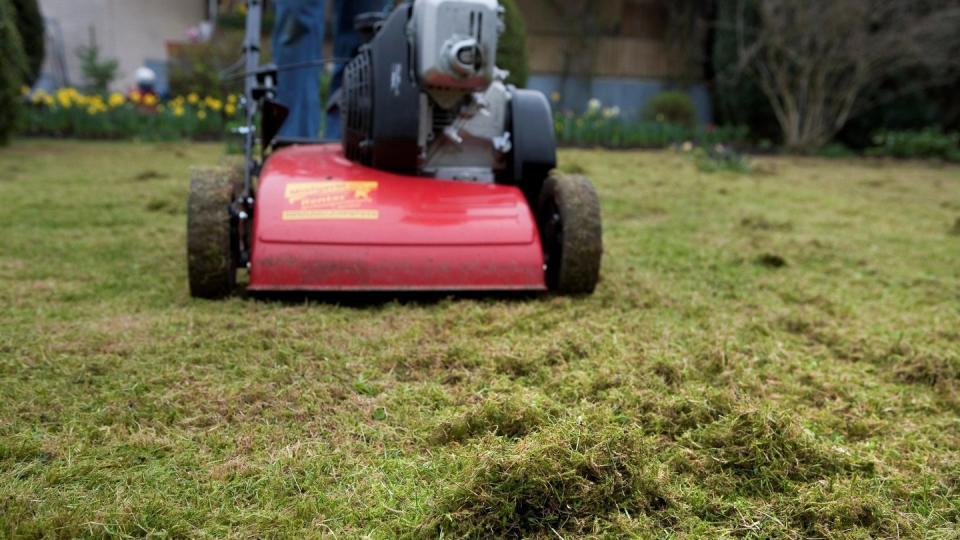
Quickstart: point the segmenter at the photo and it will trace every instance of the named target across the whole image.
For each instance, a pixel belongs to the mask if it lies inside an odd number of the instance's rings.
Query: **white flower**
[[[588,112],[595,112],[601,109],[602,105],[601,101],[593,97],[588,103]]]
[[[685,152],[691,152],[693,149],[693,143],[690,141],[685,141],[682,146],[682,150]]]
[[[620,116],[620,108],[615,106],[614,107],[604,108],[602,113],[604,118],[611,119]]]

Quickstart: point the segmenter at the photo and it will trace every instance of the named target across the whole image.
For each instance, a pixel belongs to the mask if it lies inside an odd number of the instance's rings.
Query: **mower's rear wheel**
[[[215,299],[229,296],[235,288],[238,259],[236,246],[237,242],[236,219],[231,215],[230,206],[242,187],[242,179],[236,167],[193,168],[191,174],[187,222],[187,246],[189,283],[191,295],[198,298]]]
[[[593,185],[587,177],[571,175],[552,175],[545,181],[540,196],[537,216],[544,256],[546,282],[549,289],[564,294],[588,294],[593,292],[599,279],[602,254],[602,228],[599,201]]]

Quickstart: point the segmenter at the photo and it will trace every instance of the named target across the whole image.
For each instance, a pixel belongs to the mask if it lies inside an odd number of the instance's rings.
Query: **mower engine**
[[[496,67],[498,36],[503,32],[502,9],[496,0],[418,0],[400,8],[378,24],[374,35],[345,70],[342,106],[345,154],[351,159],[384,170],[438,178],[494,183],[540,183],[555,165],[555,147],[549,106],[542,94],[508,87],[504,82],[508,73]],[[519,124],[523,120],[525,136],[520,137],[510,126]]]

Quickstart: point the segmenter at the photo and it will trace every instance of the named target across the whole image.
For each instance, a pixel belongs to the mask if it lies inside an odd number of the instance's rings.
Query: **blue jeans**
[[[319,134],[321,109],[320,96],[320,84],[321,66],[313,66],[284,71],[283,66],[291,64],[315,61],[322,58],[325,24],[325,0],[276,0],[276,20],[273,35],[273,60],[280,69],[277,84],[277,100],[291,111],[280,130],[280,136],[314,138]],[[334,55],[337,60],[330,90],[331,94],[340,88],[344,63],[341,59],[349,58],[361,43],[360,35],[354,30],[353,21],[356,16],[366,12],[387,10],[393,2],[389,0],[333,0]],[[339,113],[327,113],[324,137],[337,140],[340,136],[340,122]]]

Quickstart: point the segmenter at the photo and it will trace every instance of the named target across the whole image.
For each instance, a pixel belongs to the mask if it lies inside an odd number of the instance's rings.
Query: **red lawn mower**
[[[188,208],[188,264],[191,295],[216,299],[233,293],[238,268],[249,268],[249,291],[554,291],[567,294],[592,293],[598,281],[602,250],[601,219],[597,195],[588,178],[555,174],[556,152],[551,109],[542,93],[505,85],[506,73],[495,66],[498,36],[503,30],[502,9],[496,0],[419,0],[399,6],[389,15],[371,14],[358,17],[356,26],[369,37],[346,67],[339,103],[344,136],[339,143],[282,139],[276,135],[288,112],[273,100],[277,71],[290,66],[260,65],[259,50],[262,0],[248,0],[245,58],[245,158],[244,167],[195,169],[192,174]]]

